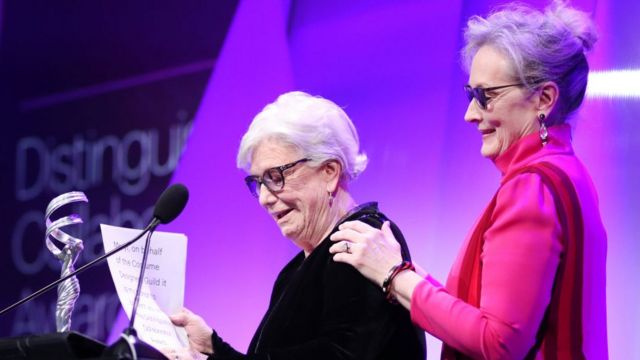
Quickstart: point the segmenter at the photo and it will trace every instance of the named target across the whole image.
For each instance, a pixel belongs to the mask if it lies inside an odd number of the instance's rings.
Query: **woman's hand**
[[[186,308],[182,308],[180,311],[170,316],[171,321],[174,325],[184,327],[187,333],[189,341],[189,348],[199,353],[208,354],[213,354],[214,351],[211,338],[213,331],[200,316],[196,315]]]
[[[360,221],[352,221],[341,224],[338,231],[331,235],[330,239],[336,243],[330,247],[330,251],[334,256],[334,261],[347,263],[353,266],[363,275],[375,283],[381,286],[390,269],[402,261],[401,248],[394,236],[390,228],[390,224],[388,221],[384,222],[381,229],[377,229]]]

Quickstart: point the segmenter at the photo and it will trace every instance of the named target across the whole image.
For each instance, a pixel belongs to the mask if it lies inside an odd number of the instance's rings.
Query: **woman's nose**
[[[481,119],[481,115],[482,115],[479,108],[479,105],[477,104],[475,99],[472,99],[469,103],[466,112],[464,116],[464,120],[467,122],[479,122]]]
[[[258,189],[259,193],[259,202],[262,206],[266,206],[273,203],[277,200],[276,196],[263,184],[260,184]]]

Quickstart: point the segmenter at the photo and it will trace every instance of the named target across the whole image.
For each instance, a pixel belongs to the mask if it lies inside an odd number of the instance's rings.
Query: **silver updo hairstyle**
[[[341,108],[329,100],[298,91],[294,91],[279,96],[276,101],[268,105],[254,118],[247,131],[242,138],[237,158],[237,166],[248,171],[250,167],[254,150],[264,140],[275,140],[294,146],[302,151],[304,155],[312,160],[308,164],[318,165],[327,160],[338,160],[342,167],[342,179],[347,181],[355,179],[366,167],[368,160],[366,155],[360,152],[360,146],[357,132],[351,120]]]
[[[462,52],[463,63],[468,72],[473,57],[482,46],[487,45],[499,50],[510,59],[514,78],[532,90],[541,82],[552,81],[559,86],[559,97],[554,116],[550,121],[554,123],[564,123],[581,104],[586,90],[589,68],[585,54],[592,49],[597,37],[594,24],[586,13],[567,6],[564,1],[555,0],[542,12],[521,4],[509,4],[490,14],[486,19],[475,15],[469,19],[464,34],[466,44]]]

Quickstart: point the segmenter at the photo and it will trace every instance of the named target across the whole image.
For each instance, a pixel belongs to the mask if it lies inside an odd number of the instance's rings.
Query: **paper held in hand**
[[[184,297],[187,243],[187,237],[182,234],[155,231],[152,236],[140,299],[134,326],[139,338],[158,349],[189,347],[186,333],[183,328],[176,327],[171,322],[167,314],[174,313],[183,307]],[[130,318],[142,261],[146,235],[130,246],[108,258],[109,269],[120,301],[128,317]],[[109,251],[138,235],[141,230],[118,227],[100,224],[105,252]]]

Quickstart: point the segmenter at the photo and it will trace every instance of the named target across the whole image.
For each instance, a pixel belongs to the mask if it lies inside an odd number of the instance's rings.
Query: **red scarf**
[[[527,355],[525,359],[534,359],[539,351],[545,359],[585,359],[582,349],[582,309],[583,253],[584,231],[582,214],[575,188],[566,174],[556,166],[546,161],[521,168],[508,176],[503,183],[522,173],[534,173],[538,174],[553,196],[557,213],[562,227],[562,237],[563,253],[556,273],[551,300],[539,329],[536,343]],[[473,232],[462,262],[458,287],[458,297],[468,303],[476,307],[480,307],[482,274],[481,254],[484,242],[484,235],[491,224],[491,218],[496,205],[497,192]],[[466,359],[470,358],[444,343],[441,359]]]

